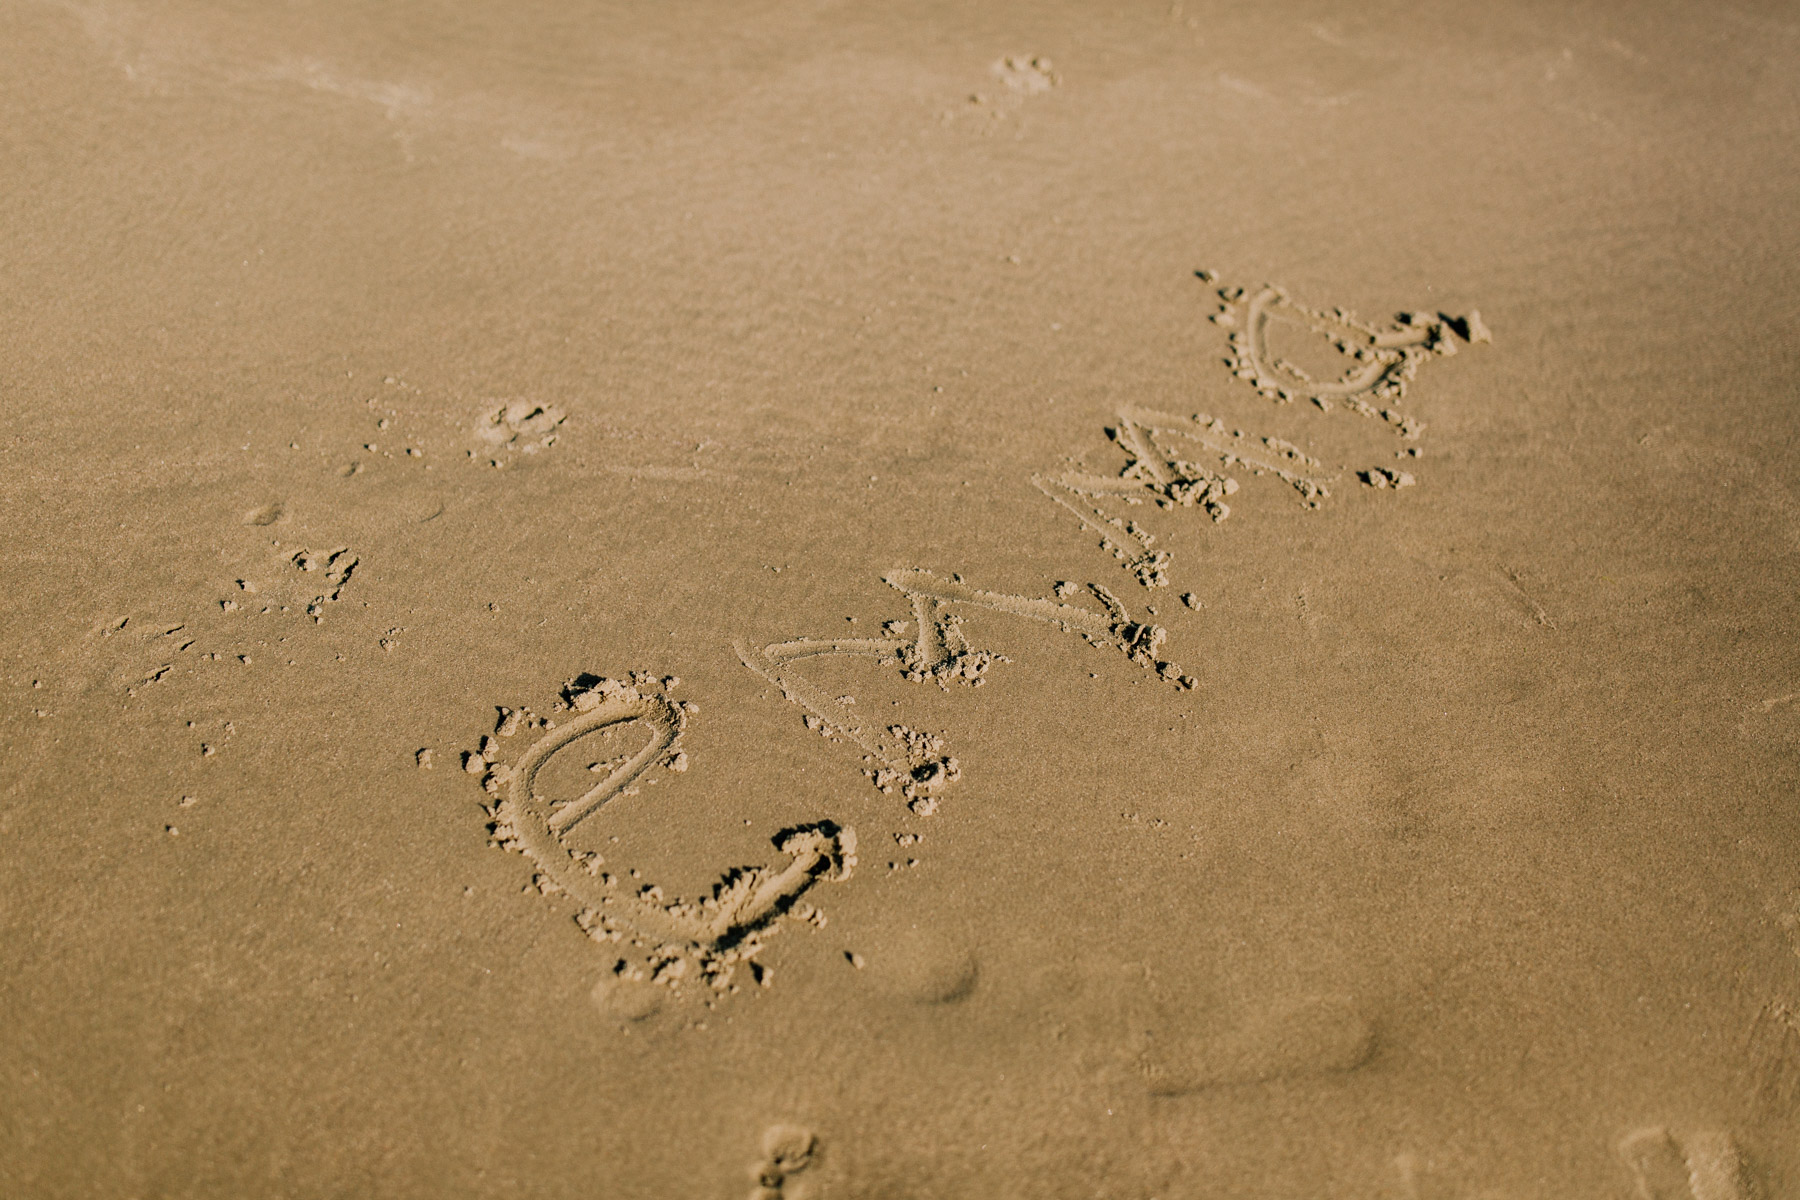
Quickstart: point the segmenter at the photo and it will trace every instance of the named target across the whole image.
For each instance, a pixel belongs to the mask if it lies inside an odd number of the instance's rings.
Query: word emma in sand
[[[688,769],[679,738],[698,708],[669,694],[678,681],[638,670],[626,681],[587,676],[566,684],[554,706],[561,720],[503,707],[495,732],[464,757],[465,769],[482,777],[495,845],[525,853],[538,866],[537,889],[573,899],[578,923],[594,940],[638,949],[613,967],[616,979],[674,985],[697,978],[716,992],[735,991],[738,965],[764,986],[772,976],[755,956],[785,919],[822,926],[825,915],[803,897],[817,884],[848,880],[857,863],[857,831],[829,820],[778,830],[770,840],[779,860],[724,870],[703,898],[671,899],[636,870],[617,871],[582,833],[607,805],[638,793],[650,772]],[[1003,657],[972,643],[964,626],[972,613],[997,614],[1045,626],[1121,656],[1175,688],[1194,689],[1198,682],[1164,653],[1168,630],[1134,616],[1118,596],[1099,583],[1058,583],[1051,597],[1008,595],[918,568],[900,568],[880,578],[907,602],[910,615],[881,623],[883,637],[798,637],[734,647],[741,661],[802,710],[806,728],[860,751],[864,773],[882,794],[898,794],[913,817],[931,817],[963,771],[939,735],[864,719],[805,676],[803,665],[833,656],[860,659],[913,683],[980,688]],[[1202,413],[1187,417],[1126,405],[1108,434],[1128,460],[1115,476],[1077,470],[1031,476],[1032,484],[1067,511],[1146,587],[1167,586],[1170,557],[1139,524],[1107,513],[1104,501],[1200,509],[1219,522],[1239,483],[1229,472],[1237,467],[1280,479],[1311,509],[1331,495],[1319,461],[1288,441],[1246,434]],[[1278,403],[1303,397],[1326,411],[1338,404],[1389,423],[1403,440],[1416,441],[1423,426],[1393,407],[1425,358],[1454,352],[1454,340],[1488,341],[1478,313],[1462,319],[1405,317],[1386,331],[1361,324],[1340,309],[1328,315],[1294,305],[1280,289],[1221,288],[1215,322],[1232,330],[1232,372]],[[539,776],[553,757],[592,736],[634,730],[643,742],[591,768],[603,777],[578,796],[549,798],[538,790]],[[1277,327],[1321,337],[1350,362],[1340,378],[1317,380],[1270,348]],[[1372,467],[1357,474],[1370,487],[1407,487],[1411,474]],[[510,765],[501,759],[501,743],[525,729],[540,734]],[[891,833],[900,844],[917,844],[917,833]]]

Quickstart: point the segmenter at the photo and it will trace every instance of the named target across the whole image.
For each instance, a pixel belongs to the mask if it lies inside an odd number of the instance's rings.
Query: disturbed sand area
[[[1730,1198],[1800,1196],[1800,764],[1795,193],[1800,21],[1781,5],[989,5],[445,6],[19,0],[0,6],[0,384],[10,422],[0,441],[0,856],[0,1191],[9,1196],[1055,1197]]]

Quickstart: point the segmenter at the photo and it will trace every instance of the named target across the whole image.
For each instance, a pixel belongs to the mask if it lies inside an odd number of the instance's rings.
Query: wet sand
[[[486,2],[426,9],[23,0],[0,10],[0,382],[11,424],[0,444],[0,881],[0,1192],[8,1196],[710,1197],[763,1200],[989,1197],[1776,1200],[1800,1194],[1800,419],[1794,411],[1800,20],[1780,5],[1018,5],[594,7]]]

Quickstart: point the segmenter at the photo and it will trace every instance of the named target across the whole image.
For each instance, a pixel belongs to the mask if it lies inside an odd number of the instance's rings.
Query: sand
[[[1800,1198],[1800,425],[1799,18],[1780,4],[906,5],[253,4],[223,0],[19,1],[0,7],[0,520],[0,881],[0,1194],[8,1197],[1247,1198]]]

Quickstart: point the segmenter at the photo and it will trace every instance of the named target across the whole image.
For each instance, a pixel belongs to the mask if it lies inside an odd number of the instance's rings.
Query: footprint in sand
[[[1004,56],[991,65],[990,72],[1008,91],[1023,96],[1041,95],[1057,86],[1061,81],[1050,60],[1041,56],[1021,56]]]
[[[635,979],[610,974],[596,983],[589,995],[595,1007],[608,1016],[626,1024],[634,1024],[648,1020],[661,1010],[667,991],[649,980]]]
[[[217,579],[212,592],[188,596],[182,620],[156,620],[129,615],[108,618],[93,628],[91,647],[105,685],[133,697],[148,686],[211,668],[202,664],[225,664],[235,671],[250,666],[267,641],[264,618],[304,615],[321,624],[329,606],[341,601],[360,560],[347,546],[319,552],[286,548],[272,540],[265,560],[242,568],[238,577]]]
[[[1750,1200],[1752,1193],[1744,1160],[1730,1134],[1716,1131],[1695,1132],[1678,1139],[1662,1126],[1635,1129],[1620,1140],[1616,1150],[1635,1184],[1634,1200]]]
[[[814,1193],[803,1174],[816,1165],[820,1152],[819,1141],[812,1131],[803,1126],[781,1121],[765,1130],[760,1143],[762,1157],[749,1168],[753,1184],[748,1200],[808,1200]]]
[[[970,950],[955,941],[915,929],[886,940],[879,950],[870,952],[863,967],[871,987],[888,998],[926,1006],[955,1004],[974,994],[980,979],[979,961]],[[855,961],[864,961],[859,954]]]
[[[496,732],[464,755],[464,770],[479,776],[493,803],[488,807],[493,844],[525,853],[539,867],[538,889],[546,895],[567,894],[579,907],[575,921],[597,942],[620,944],[628,940],[643,952],[638,962],[622,959],[594,996],[604,1009],[628,1019],[641,1019],[642,995],[625,985],[650,982],[672,986],[698,976],[716,991],[734,990],[735,966],[746,965],[757,982],[767,983],[770,973],[754,958],[783,917],[822,923],[824,917],[799,897],[818,881],[847,879],[857,861],[855,832],[827,821],[782,830],[771,840],[785,863],[734,868],[723,873],[709,895],[692,901],[672,900],[631,871],[622,879],[599,853],[574,846],[570,836],[612,802],[637,792],[636,784],[651,770],[686,771],[687,757],[677,744],[694,706],[663,693],[675,683],[639,671],[631,683],[587,676],[566,686],[558,710],[570,713],[560,722],[522,710],[502,709]],[[601,779],[577,797],[544,796],[537,788],[540,773],[554,757],[592,734],[636,728],[643,742],[615,762],[608,759]],[[501,740],[535,728],[541,734],[510,766],[501,761]]]
[[[1366,1064],[1375,1047],[1375,1029],[1352,999],[1320,995],[1279,1003],[1252,1016],[1235,1030],[1211,1036],[1180,1033],[1178,1020],[1139,1020],[1132,1031],[1134,1062],[1151,1095],[1175,1096],[1226,1086],[1263,1083],[1302,1077],[1347,1073]]]
[[[475,448],[469,451],[469,457],[496,467],[504,466],[512,454],[531,455],[546,450],[557,441],[560,429],[568,415],[555,405],[542,405],[528,400],[514,399],[505,401],[492,401],[478,414],[474,424]]]
[[[361,560],[346,547],[338,547],[331,550],[316,553],[303,548],[288,555],[288,561],[303,573],[317,573],[316,591],[306,607],[306,614],[317,622],[323,621],[326,605],[341,601],[344,589]]]
[[[1045,95],[1061,83],[1061,77],[1047,57],[1030,55],[1007,55],[990,64],[988,75],[998,87],[997,91],[974,91],[967,94],[962,105],[941,114],[946,124],[973,118],[982,122],[977,128],[984,134],[993,132],[995,124],[1017,114],[1030,98]]]
[[[1747,1039],[1748,1054],[1758,1102],[1771,1112],[1791,1113],[1800,1099],[1800,1009],[1780,999],[1772,999],[1761,1006],[1751,1023]]]
[[[242,523],[247,526],[266,527],[283,521],[286,517],[286,505],[280,501],[273,501],[247,511],[243,516]]]

